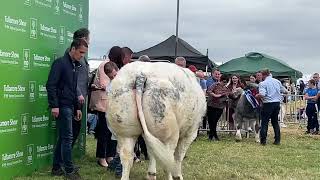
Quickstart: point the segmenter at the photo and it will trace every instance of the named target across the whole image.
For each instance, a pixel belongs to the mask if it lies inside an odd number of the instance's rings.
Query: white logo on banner
[[[82,22],[83,20],[83,9],[81,4],[79,4],[79,21]]]
[[[25,0],[24,4],[28,6],[31,6],[31,0]]]
[[[64,44],[65,40],[65,30],[64,26],[60,26],[59,35],[59,42],[60,44]]]
[[[60,5],[58,4],[60,4],[59,0],[55,0],[54,3],[55,1],[55,7],[54,5],[55,13],[56,14],[60,14]]]
[[[30,144],[28,145],[27,146],[27,157],[26,164],[28,165],[32,165],[33,161],[34,149],[34,144]]]
[[[24,113],[26,114],[21,114],[21,133],[22,135],[27,134],[28,134],[28,113]]]
[[[30,102],[34,102],[35,101],[35,97],[36,91],[35,93],[36,89],[36,81],[29,81],[29,100]]]
[[[30,49],[23,49],[23,69],[28,70],[30,70]]]
[[[47,98],[47,93],[46,86],[42,84],[38,85],[38,97],[41,98]]]
[[[30,38],[35,39],[37,39],[37,33],[38,35],[37,28],[37,19],[33,18],[30,18]]]

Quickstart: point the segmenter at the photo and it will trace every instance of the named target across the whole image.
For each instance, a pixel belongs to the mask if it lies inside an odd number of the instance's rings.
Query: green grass
[[[282,129],[282,144],[279,146],[272,145],[273,139],[273,135],[270,130],[268,143],[265,147],[254,142],[254,138],[249,139],[245,139],[241,142],[235,142],[234,137],[227,134],[221,135],[222,138],[220,142],[209,142],[204,135],[199,137],[192,145],[188,151],[187,156],[183,163],[184,179],[188,180],[199,179],[262,179],[320,179],[320,135],[316,136],[306,135],[303,134],[304,130],[294,126],[290,126],[290,128]],[[84,179],[115,179],[113,174],[100,167],[96,164],[95,153],[95,141],[92,137],[88,137],[87,142],[87,153],[85,157],[75,162],[81,166],[80,173]],[[147,163],[143,162],[134,165],[131,171],[131,179],[136,180],[144,179],[147,169]],[[17,180],[26,179],[33,179],[37,180],[44,179],[64,179],[62,178],[54,178],[50,176],[50,169],[48,168],[27,177],[22,177],[16,178]],[[165,179],[164,171],[158,167],[158,174],[157,179]]]

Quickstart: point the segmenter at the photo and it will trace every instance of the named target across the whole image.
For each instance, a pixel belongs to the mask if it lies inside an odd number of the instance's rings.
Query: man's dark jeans
[[[60,108],[59,109],[59,117],[57,121],[58,139],[55,149],[54,153],[53,164],[53,169],[58,169],[60,168],[63,163],[66,173],[70,173],[73,172],[74,168],[72,161],[72,144],[73,138],[72,127],[72,123],[74,120],[74,112],[73,108],[67,107],[62,107]]]
[[[316,128],[316,131],[319,131],[319,124],[317,116],[318,116],[317,110],[315,104],[311,103],[308,103],[306,109],[306,114],[308,118],[308,122],[307,127],[308,132],[309,132],[315,128]]]
[[[278,121],[278,116],[280,109],[280,102],[275,102],[271,103],[264,103],[261,112],[261,130],[260,132],[261,144],[265,144],[266,143],[268,127],[269,120],[271,119],[271,123],[273,127],[275,136],[275,141],[276,143],[280,143],[280,129]]]

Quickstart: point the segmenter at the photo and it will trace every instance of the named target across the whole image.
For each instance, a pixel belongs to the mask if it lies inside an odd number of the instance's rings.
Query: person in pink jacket
[[[106,120],[107,96],[106,88],[110,82],[109,77],[105,74],[104,69],[105,64],[110,61],[117,62],[122,62],[124,56],[122,51],[119,46],[115,46],[110,49],[108,56],[109,59],[106,60],[100,64],[97,70],[96,76],[92,85],[94,90],[91,93],[91,98],[89,108],[93,111],[98,114],[98,121],[96,129],[95,137],[97,138],[96,156],[98,159],[97,163],[103,167],[107,167],[109,163],[115,155],[116,151],[117,142],[111,139],[112,134],[107,126]]]

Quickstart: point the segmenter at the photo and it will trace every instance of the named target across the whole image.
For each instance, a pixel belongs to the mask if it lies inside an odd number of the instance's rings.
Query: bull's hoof
[[[145,180],[156,180],[156,176],[151,176],[147,175],[145,178]]]
[[[156,180],[156,173],[154,173],[148,172],[148,173],[145,179],[148,180]]]
[[[179,176],[175,177],[171,176],[173,177],[173,180],[183,180],[183,178]]]
[[[241,142],[241,139],[237,139],[236,137],[235,141],[237,142]]]

